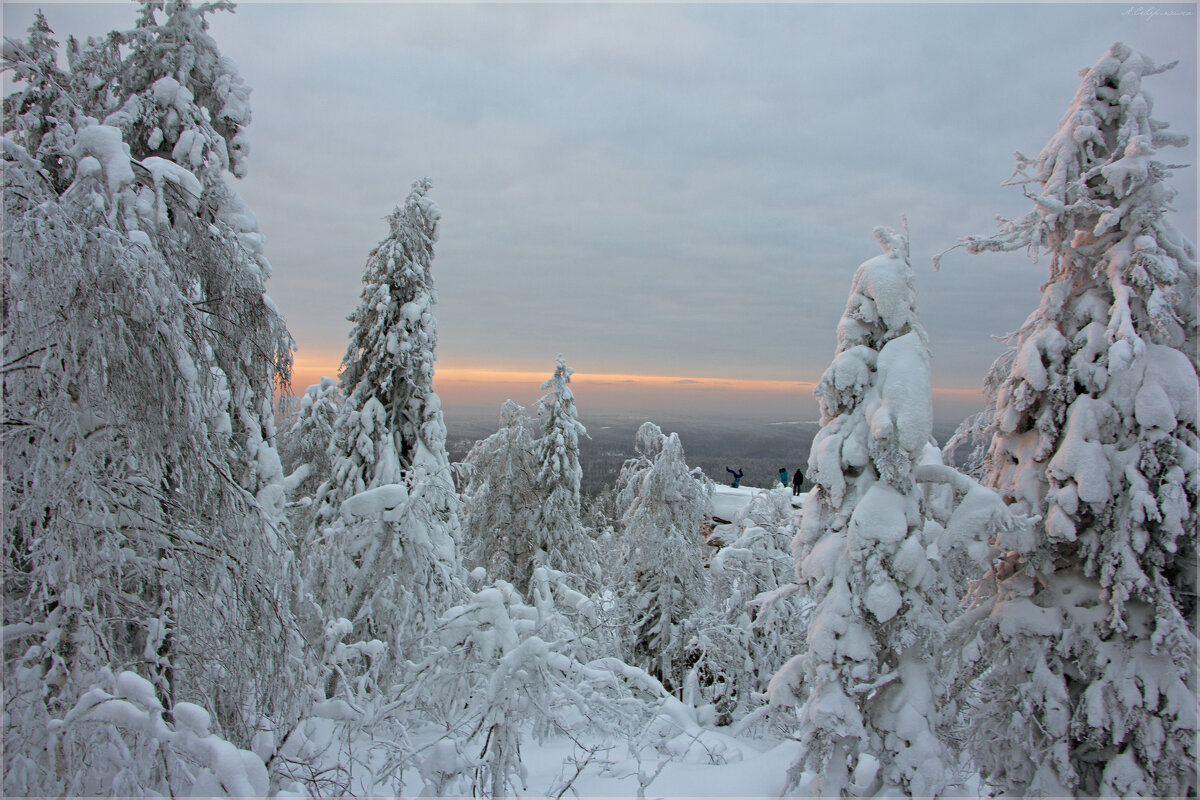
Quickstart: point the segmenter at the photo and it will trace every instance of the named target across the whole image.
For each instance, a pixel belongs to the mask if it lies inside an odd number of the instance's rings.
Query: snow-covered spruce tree
[[[685,628],[692,613],[708,601],[709,583],[704,567],[703,523],[711,514],[711,485],[698,470],[689,470],[685,462],[683,449],[677,434],[665,435],[658,426],[648,421],[639,428],[635,440],[638,456],[626,462],[619,478],[619,503],[624,509],[624,602],[629,608],[632,636],[630,663],[653,674],[671,691],[681,691],[686,668],[684,652],[688,634]]]
[[[934,796],[944,789],[949,761],[937,736],[936,676],[933,657],[942,634],[944,609],[935,570],[928,553],[932,531],[926,529],[922,492],[913,475],[932,433],[932,400],[927,337],[917,315],[907,239],[888,228],[874,230],[884,252],[862,264],[855,273],[847,306],[839,324],[837,354],[816,388],[823,424],[812,446],[808,474],[815,484],[808,494],[793,547],[799,584],[816,604],[807,635],[807,651],[790,661],[772,681],[772,704],[799,703],[801,754],[788,773],[789,788],[796,786],[804,770],[816,773],[807,791],[816,796],[888,793]],[[863,788],[852,783],[863,755],[875,756],[880,764],[872,784]]]
[[[463,579],[457,553],[458,524],[457,503],[445,448],[446,432],[439,399],[432,389],[437,334],[433,308],[436,296],[431,269],[440,210],[428,196],[429,180],[416,181],[404,205],[389,216],[390,234],[367,258],[361,303],[349,319],[355,324],[339,380],[346,399],[334,426],[332,479],[319,493],[309,589],[327,621],[343,618],[352,623],[352,641],[382,640],[388,647],[393,664],[417,654],[422,637],[457,596]]]
[[[160,49],[160,62],[119,44],[137,39],[150,46],[175,25],[194,34],[175,43],[201,60],[220,60],[227,75],[237,75],[204,32],[206,12],[173,3],[162,26],[148,5],[137,30],[71,47],[70,70],[56,67],[48,24],[39,16],[28,42],[5,44],[5,65],[22,85],[4,100],[4,507],[6,792],[17,794],[183,791],[199,773],[183,747],[170,751],[183,760],[130,760],[120,755],[177,736],[171,721],[198,720],[192,700],[216,712],[208,721],[215,733],[246,747],[256,732],[287,723],[298,643],[285,598],[288,540],[281,522],[282,476],[272,439],[271,390],[290,368],[290,337],[262,288],[269,270],[254,220],[224,181],[220,161],[152,157],[123,133],[118,108],[163,76],[178,84],[170,114],[188,117],[216,151],[226,140],[191,100],[194,87],[207,79]],[[156,726],[84,708],[96,691],[132,698],[133,669],[149,680],[157,696],[136,691],[138,706],[163,718]]]
[[[469,477],[462,498],[464,563],[470,568],[484,567],[490,580],[519,584],[518,575],[524,575],[527,586],[535,549],[532,533],[537,506],[534,482],[537,473],[533,457],[536,425],[519,405],[508,399],[502,406],[499,431],[474,445],[464,461]]]
[[[539,415],[542,421],[542,434],[534,445],[535,476],[533,488],[537,506],[533,521],[533,534],[536,547],[535,564],[573,576],[582,588],[594,588],[598,577],[595,545],[582,526],[580,504],[580,484],[582,473],[579,461],[579,437],[587,432],[579,421],[573,393],[569,387],[572,371],[559,354],[553,376],[541,388],[549,391],[539,402]],[[523,589],[529,585],[528,579],[519,584]]]
[[[118,43],[131,51],[118,73],[98,76],[111,82],[107,94],[120,99],[106,123],[120,127],[136,156],[168,158],[201,173],[226,169],[239,178],[245,175],[249,146],[244,132],[250,121],[249,90],[230,59],[222,56],[208,32],[207,15],[216,10],[233,10],[233,3],[222,0],[193,9],[187,0],[145,0],[135,29],[121,35]],[[100,55],[87,57],[89,62],[101,61],[106,44],[96,43]],[[257,233],[256,227],[245,231],[252,239]],[[69,54],[73,61],[78,59],[73,45]],[[165,20],[158,21],[165,8]]]
[[[3,101],[4,127],[6,137],[20,146],[37,163],[37,172],[46,183],[46,188],[60,195],[70,184],[74,174],[74,159],[68,156],[73,146],[75,129],[86,124],[83,118],[84,110],[76,94],[72,72],[62,70],[57,65],[59,45],[43,13],[39,10],[24,42],[4,39],[4,69],[11,72],[14,89]]]
[[[990,237],[971,237],[961,242],[971,253],[1025,249],[1050,255],[1050,274],[1040,306],[1016,333],[1015,349],[992,367],[990,438],[983,479],[1016,508],[1044,518],[1032,537],[998,540],[999,556],[975,593],[988,617],[977,638],[980,707],[973,709],[973,754],[985,780],[1005,791],[1030,795],[1185,795],[1197,791],[1196,696],[1197,351],[1195,250],[1164,216],[1175,193],[1166,183],[1169,167],[1155,157],[1159,147],[1184,145],[1188,139],[1151,117],[1152,103],[1141,81],[1166,69],[1118,43],[1085,76],[1057,132],[1036,160],[1019,156],[1016,183],[1034,185],[1034,209]]]
[[[286,486],[292,499],[288,506],[293,531],[302,532],[310,530],[313,513],[313,498],[322,484],[329,480],[332,473],[332,461],[329,451],[335,423],[343,400],[336,381],[329,377],[322,377],[319,384],[310,385],[301,397],[292,422],[280,435],[279,451],[283,469],[287,475]]]
[[[579,420],[569,383],[572,372],[560,355],[553,377],[541,386],[549,391],[539,402],[540,429],[511,399],[502,406],[499,431],[475,445],[465,460],[469,478],[464,494],[464,545],[469,566],[484,566],[491,579],[511,582],[523,593],[530,589],[533,572],[539,565],[574,576],[575,583],[595,584],[596,556],[594,543],[582,526],[580,500],[579,434],[587,435]]]

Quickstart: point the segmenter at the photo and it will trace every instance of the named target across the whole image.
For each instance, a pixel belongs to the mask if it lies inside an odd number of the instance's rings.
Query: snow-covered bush
[[[1022,249],[1050,255],[1050,274],[1040,306],[1016,333],[1013,351],[995,363],[989,381],[988,449],[981,478],[1017,510],[1043,518],[1032,536],[1000,537],[998,558],[975,592],[982,624],[970,647],[981,675],[979,706],[971,710],[973,755],[986,780],[1005,791],[1047,795],[1181,795],[1196,791],[1196,663],[1197,395],[1196,253],[1164,216],[1175,193],[1166,182],[1170,167],[1155,157],[1161,147],[1186,145],[1187,139],[1156,119],[1142,80],[1167,69],[1118,43],[1087,72],[1056,133],[1036,159],[1019,156],[1016,183],[1029,186],[1035,208],[991,237],[970,237],[961,243],[972,253]]]
[[[448,610],[435,630],[440,642],[415,672],[412,684],[404,689],[403,702],[416,716],[434,722],[441,744],[428,749],[420,766],[428,794],[497,797],[528,791],[526,771],[521,759],[522,742],[547,736],[624,738],[644,729],[667,693],[652,678],[613,659],[598,658],[588,632],[595,627],[599,611],[593,602],[570,587],[565,574],[539,566],[533,572],[531,602],[527,603],[511,584],[501,581],[487,584],[469,595],[465,602]]]
[[[700,675],[696,683],[706,701],[715,705],[721,722],[729,722],[755,708],[772,677],[801,646],[811,604],[796,590],[794,561],[789,548],[795,533],[797,520],[790,489],[781,487],[756,494],[738,513],[730,527],[733,540],[720,548],[708,565],[713,588],[710,606],[692,623],[697,650],[693,670],[706,668],[720,678],[710,690]]]
[[[755,670],[755,691],[762,691],[776,672],[801,643],[811,603],[797,592],[798,586],[795,582],[795,564],[790,545],[798,529],[799,518],[788,489],[784,487],[756,495],[734,520],[741,533],[730,546],[722,549],[713,560],[712,569],[735,578],[735,598],[749,608],[751,657]]]
[[[268,773],[262,759],[253,752],[239,748],[211,732],[212,716],[200,706],[179,701],[169,710],[163,708],[156,686],[130,670],[117,675],[101,670],[92,686],[63,717],[47,724],[46,746],[51,754],[55,770],[68,796],[92,796],[105,795],[144,796],[152,792],[167,792],[174,796],[266,796],[268,789]],[[6,763],[6,790],[10,796],[39,795],[44,788],[25,756],[17,755]]]
[[[624,561],[623,601],[631,618],[631,664],[649,671],[673,691],[681,690],[686,669],[685,652],[687,637],[683,627],[694,611],[707,604],[710,588],[704,565],[703,523],[711,516],[711,485],[699,470],[689,470],[684,460],[683,448],[676,434],[665,435],[658,426],[647,421],[639,429],[635,440],[639,456],[626,462],[619,478],[619,503],[624,509]]]

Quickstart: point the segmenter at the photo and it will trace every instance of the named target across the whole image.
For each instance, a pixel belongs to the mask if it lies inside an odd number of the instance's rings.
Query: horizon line
[[[622,385],[663,388],[694,388],[773,392],[800,391],[811,393],[817,387],[817,381],[796,379],[766,378],[738,378],[686,375],[656,375],[636,373],[590,372],[573,371],[570,382],[582,386],[618,386]],[[447,366],[435,367],[434,384],[458,384],[527,384],[531,391],[537,391],[552,375],[552,371],[545,370]],[[338,369],[321,371],[329,362],[301,364],[298,359],[293,370],[291,386],[293,394],[300,395],[308,385],[318,382],[320,377],[337,378]],[[965,388],[932,386],[934,395],[978,398],[982,393],[982,388]],[[303,375],[317,378],[302,385],[296,380]]]

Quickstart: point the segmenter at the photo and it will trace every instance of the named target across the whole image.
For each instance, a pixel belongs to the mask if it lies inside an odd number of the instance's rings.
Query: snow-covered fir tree
[[[433,308],[436,296],[431,270],[440,211],[428,195],[429,180],[416,181],[404,205],[389,216],[390,234],[370,255],[364,270],[362,300],[350,319],[355,324],[339,380],[346,399],[334,426],[332,478],[319,494],[309,587],[326,620],[347,619],[353,627],[351,640],[385,642],[393,663],[418,653],[422,637],[462,590],[457,551],[458,528],[457,503],[445,447],[446,431],[439,399],[432,389],[437,334]]]
[[[131,52],[118,73],[97,76],[109,82],[109,97],[115,88],[121,101],[105,123],[119,126],[137,157],[166,157],[201,175],[226,169],[239,178],[245,175],[249,148],[245,130],[251,119],[249,103],[250,90],[230,60],[222,56],[208,32],[207,14],[217,9],[233,10],[233,3],[219,1],[194,10],[186,0],[143,1],[136,28],[121,37],[119,44]],[[89,57],[90,62],[102,61],[103,43],[100,56]],[[71,60],[78,59],[72,46]],[[158,21],[165,8],[165,19]]]
[[[711,515],[711,485],[698,470],[689,470],[684,459],[684,451],[677,434],[666,435],[656,424],[647,421],[639,428],[635,441],[638,455],[624,464],[619,480],[619,503],[623,507],[625,598],[631,621],[630,663],[650,672],[672,691],[681,690],[686,669],[684,650],[688,640],[687,624],[691,614],[708,601],[709,585],[704,566],[703,524]]]
[[[287,473],[298,485],[317,479],[329,479],[332,462],[329,451],[337,418],[344,401],[336,380],[330,377],[322,377],[319,383],[308,386],[304,392],[290,417],[290,422],[280,436],[279,448],[282,465]]]
[[[69,69],[57,67],[51,30],[40,14],[26,42],[5,42],[5,68],[13,72],[18,88],[4,100],[4,506],[6,791],[13,794],[130,794],[190,790],[209,773],[204,760],[183,744],[184,726],[269,753],[269,732],[291,719],[299,642],[285,596],[290,542],[282,517],[282,474],[273,441],[272,386],[289,374],[291,340],[263,285],[269,271],[256,221],[223,177],[228,151],[250,117],[247,105],[218,104],[203,65],[219,63],[227,91],[248,92],[206,32],[209,7],[144,5],[136,30],[69,46]],[[187,129],[208,143],[196,159],[169,151],[154,155],[125,123],[138,103],[144,120],[187,119]],[[119,753],[175,741],[163,759],[128,762]],[[104,695],[128,703],[126,716],[97,712]]]
[[[302,532],[310,529],[313,512],[313,499],[322,484],[329,480],[332,473],[332,459],[329,451],[335,425],[343,400],[336,381],[330,377],[321,377],[320,383],[308,386],[301,397],[292,422],[280,435],[279,451],[283,469],[287,475],[286,485],[292,501],[289,505],[293,531]]]
[[[535,564],[574,576],[581,587],[594,587],[597,579],[596,548],[583,527],[580,506],[580,484],[582,471],[579,460],[579,437],[587,432],[579,420],[573,393],[569,386],[572,371],[559,354],[553,376],[541,386],[548,393],[538,402],[541,421],[541,435],[534,445],[535,476],[533,488],[537,506],[533,521],[533,536],[536,547]]]
[[[280,437],[280,459],[293,493],[311,497],[322,482],[329,479],[333,466],[328,447],[334,438],[334,426],[344,398],[335,378],[323,377],[320,382],[307,387],[284,421]]]
[[[47,184],[46,188],[60,195],[69,185],[74,175],[75,160],[68,155],[74,145],[75,129],[86,125],[83,106],[78,97],[74,72],[61,70],[57,64],[59,45],[43,13],[39,9],[23,43],[5,38],[3,55],[5,70],[11,73],[11,92],[3,100],[5,136],[14,143],[19,144],[36,165],[37,172]]]
[[[1051,257],[1041,304],[1015,335],[1015,348],[995,364],[989,382],[988,450],[983,466],[983,482],[996,488],[1014,508],[1043,518],[1033,536],[999,539],[997,559],[975,594],[986,620],[971,646],[978,655],[978,705],[972,709],[972,752],[985,780],[1004,791],[1029,795],[1185,795],[1197,791],[1196,605],[1197,397],[1196,253],[1164,216],[1176,192],[1166,183],[1170,167],[1157,157],[1159,149],[1188,142],[1155,118],[1143,80],[1166,69],[1120,43],[1088,70],[1055,135],[1036,159],[1019,156],[1016,183],[1032,187],[1033,210],[989,237],[970,237],[961,243],[972,253],[1023,249]]]
[[[469,476],[462,495],[464,563],[469,567],[483,567],[490,579],[519,584],[518,574],[527,575],[534,556],[533,519],[538,510],[534,486],[536,466],[533,459],[535,423],[519,405],[508,399],[502,406],[499,431],[473,445],[464,462]]]
[[[863,263],[855,273],[846,309],[839,323],[837,354],[816,388],[821,410],[821,428],[812,446],[808,474],[815,486],[808,494],[794,545],[798,582],[816,604],[808,630],[806,651],[787,664],[772,682],[773,704],[799,703],[801,754],[789,771],[789,786],[795,786],[805,770],[816,774],[807,791],[816,796],[888,793],[934,796],[944,789],[949,760],[937,735],[937,679],[932,659],[944,630],[943,603],[929,552],[935,530],[927,529],[923,495],[913,473],[931,439],[932,403],[928,341],[918,318],[906,237],[879,227],[874,231],[884,253]],[[855,774],[865,755],[878,758],[878,771],[869,786],[855,785]]]
[[[560,355],[553,376],[541,386],[548,391],[539,402],[540,425],[510,399],[501,409],[500,430],[475,444],[464,462],[468,478],[463,494],[463,518],[465,559],[470,566],[483,566],[491,578],[513,583],[522,592],[528,591],[534,570],[540,565],[574,576],[575,584],[593,589],[597,575],[595,546],[581,522],[579,435],[585,435],[569,385],[572,372]]]

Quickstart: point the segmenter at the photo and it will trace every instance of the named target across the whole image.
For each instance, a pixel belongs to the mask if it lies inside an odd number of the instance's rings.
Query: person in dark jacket
[[[738,488],[740,484],[740,481],[743,476],[743,471],[739,469],[736,472],[728,467],[725,469],[731,474],[732,478],[731,486],[734,488]]]
[[[792,478],[792,483],[793,495],[796,496],[800,494],[804,478],[802,471],[797,467]]]

